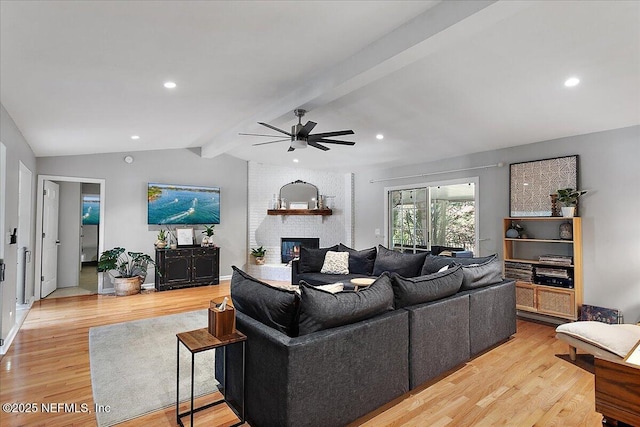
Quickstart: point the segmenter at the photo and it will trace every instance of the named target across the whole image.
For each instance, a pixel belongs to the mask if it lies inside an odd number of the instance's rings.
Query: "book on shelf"
[[[536,275],[539,276],[555,277],[562,278],[569,278],[570,276],[568,271],[564,269],[551,268],[537,267],[535,270]]]
[[[514,262],[510,261],[505,261],[505,269],[504,274],[506,278],[514,280],[519,280],[529,282],[533,282],[534,274],[533,265],[525,263]]]
[[[568,266],[572,265],[573,260],[573,256],[560,255],[548,254],[540,255],[538,261],[541,263]]]

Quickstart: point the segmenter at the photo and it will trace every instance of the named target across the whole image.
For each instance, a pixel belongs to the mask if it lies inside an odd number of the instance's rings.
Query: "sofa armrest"
[[[249,423],[256,426],[338,426],[345,425],[385,404],[409,390],[408,367],[408,312],[398,309],[367,320],[298,337],[289,337],[241,313],[237,313],[237,329],[247,335],[246,372],[246,412]],[[241,357],[231,356],[227,392],[237,396],[231,400],[237,400]],[[216,361],[217,376],[219,361],[217,356]]]

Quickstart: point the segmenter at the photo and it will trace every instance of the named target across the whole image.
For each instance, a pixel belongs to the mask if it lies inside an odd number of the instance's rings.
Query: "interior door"
[[[59,185],[53,182],[44,180],[44,185],[43,208],[43,221],[42,228],[43,232],[42,239],[42,262],[41,285],[41,298],[45,297],[54,291],[57,287],[57,259],[59,242],[58,237],[59,188]]]
[[[18,223],[17,246],[19,250],[24,248],[24,258],[19,257],[18,262],[17,299],[19,304],[27,303],[33,294],[33,290],[30,285],[27,291],[27,283],[31,283],[29,275],[31,259],[31,249],[29,248],[31,240],[31,222],[32,200],[32,172],[20,161],[19,167],[18,216]]]

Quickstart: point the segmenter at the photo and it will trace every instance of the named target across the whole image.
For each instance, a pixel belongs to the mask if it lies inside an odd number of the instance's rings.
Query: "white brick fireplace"
[[[290,280],[291,275],[290,268],[281,263],[280,244],[281,237],[320,238],[320,248],[341,243],[351,246],[353,233],[353,175],[298,168],[289,168],[252,162],[248,164],[248,217],[249,223],[247,263],[245,270],[255,277],[265,280]],[[281,216],[268,216],[267,212],[274,194],[278,194],[281,187],[296,180],[300,180],[316,185],[320,194],[328,196],[333,212],[332,216],[297,216],[293,215]],[[263,245],[267,250],[265,257],[266,263],[262,266],[255,265],[250,253],[250,249]]]

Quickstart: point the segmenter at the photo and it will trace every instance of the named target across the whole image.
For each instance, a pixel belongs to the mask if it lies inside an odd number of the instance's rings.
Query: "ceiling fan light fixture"
[[[307,148],[307,141],[306,141],[302,139],[296,139],[298,138],[291,140],[291,147],[297,149],[302,149]]]

